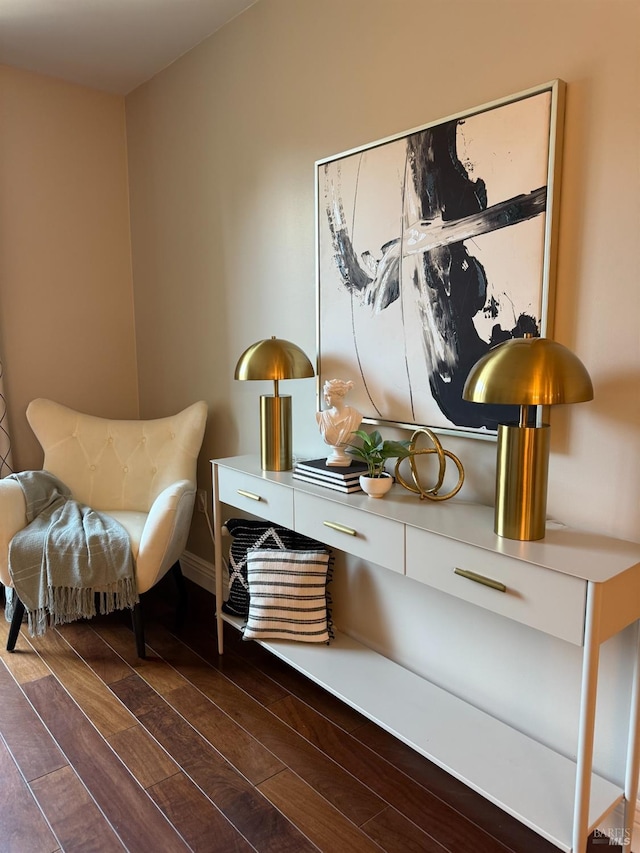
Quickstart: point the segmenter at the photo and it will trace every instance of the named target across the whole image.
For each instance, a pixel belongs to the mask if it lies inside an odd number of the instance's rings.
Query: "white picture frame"
[[[316,259],[318,307],[318,401],[325,381],[337,377],[354,381],[348,402],[363,414],[365,422],[412,428],[423,425],[437,432],[495,438],[498,423],[509,419],[508,407],[474,404],[462,399],[462,389],[470,368],[490,347],[506,339],[525,335],[551,336],[564,94],[564,82],[558,80],[316,162]]]

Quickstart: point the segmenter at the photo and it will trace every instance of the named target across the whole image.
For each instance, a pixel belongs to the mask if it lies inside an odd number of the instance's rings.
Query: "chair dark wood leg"
[[[176,629],[179,630],[184,626],[187,614],[188,598],[187,586],[181,568],[179,561],[176,561],[171,569],[172,574],[176,584],[178,595],[176,610]]]
[[[132,608],[132,621],[135,638],[137,654],[139,658],[144,659],[146,658],[146,649],[144,635],[144,627],[142,609],[141,603],[139,602]]]
[[[14,651],[17,639],[25,612],[25,606],[13,590],[14,610],[8,636],[6,649],[10,652]]]

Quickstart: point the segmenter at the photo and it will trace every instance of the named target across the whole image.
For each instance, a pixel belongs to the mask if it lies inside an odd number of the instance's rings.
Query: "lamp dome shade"
[[[593,399],[593,389],[590,377],[583,363],[566,347],[550,339],[535,337],[511,339],[493,348],[470,369],[463,391],[463,398],[472,402],[517,405],[549,405],[580,402]]]
[[[251,345],[239,358],[235,371],[235,379],[242,380],[277,380],[313,377],[316,373],[310,361],[303,351],[295,344],[283,339],[279,339],[274,336]]]

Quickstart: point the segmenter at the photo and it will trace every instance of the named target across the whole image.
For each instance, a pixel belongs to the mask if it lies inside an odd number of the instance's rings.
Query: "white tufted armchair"
[[[207,404],[199,401],[174,416],[152,420],[111,420],[80,413],[50,400],[36,399],[27,407],[27,419],[44,451],[43,467],[67,485],[76,501],[116,518],[124,527],[130,537],[138,591],[141,595],[158,582],[172,568],[182,592],[183,587],[179,559],[186,545],[196,495],[196,462],[202,444],[207,414]],[[16,480],[0,480],[0,580],[5,586],[12,587],[8,566],[8,549],[11,538],[27,524],[24,494]],[[146,656],[141,608],[138,603],[132,612],[138,656]],[[10,651],[14,649],[25,607],[17,600],[7,646]]]

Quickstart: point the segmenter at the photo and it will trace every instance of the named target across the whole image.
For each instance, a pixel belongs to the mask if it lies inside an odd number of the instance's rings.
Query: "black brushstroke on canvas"
[[[464,241],[436,247],[424,253],[422,261],[423,276],[414,275],[414,286],[427,289],[418,295],[429,304],[437,331],[456,358],[440,361],[430,373],[430,385],[433,396],[443,414],[454,424],[460,426],[497,428],[498,421],[506,418],[504,408],[470,403],[462,399],[464,383],[472,366],[494,345],[514,336],[515,329],[506,331],[496,324],[488,343],[479,336],[473,322],[474,315],[482,311],[487,299],[487,280],[485,270],[476,258],[470,255]],[[447,222],[478,213],[487,209],[486,184],[480,179],[472,181],[458,157],[456,147],[457,121],[450,121],[408,137],[409,162],[423,220],[428,221],[438,217]],[[514,407],[506,419],[518,418]],[[424,346],[430,346],[428,337]]]
[[[462,400],[463,386],[470,369],[492,346],[514,337],[540,333],[537,319],[524,313],[517,317],[512,328],[504,329],[496,322],[487,342],[478,335],[472,318],[480,312],[497,317],[495,299],[487,306],[487,278],[483,266],[466,248],[464,240],[530,219],[546,211],[546,187],[540,188],[488,208],[485,182],[481,179],[472,180],[457,154],[457,119],[407,136],[408,165],[420,208],[420,221],[412,227],[412,249],[402,245],[402,238],[392,239],[381,248],[381,257],[372,276],[369,252],[364,255],[366,270],[360,263],[353,247],[340,200],[326,207],[337,263],[344,286],[377,311],[383,310],[400,297],[401,255],[416,254],[418,259],[412,281],[424,332],[424,345],[432,397],[448,420],[460,427],[496,429],[498,423],[517,419],[517,407],[479,405]],[[439,346],[434,346],[432,334],[439,336]]]

